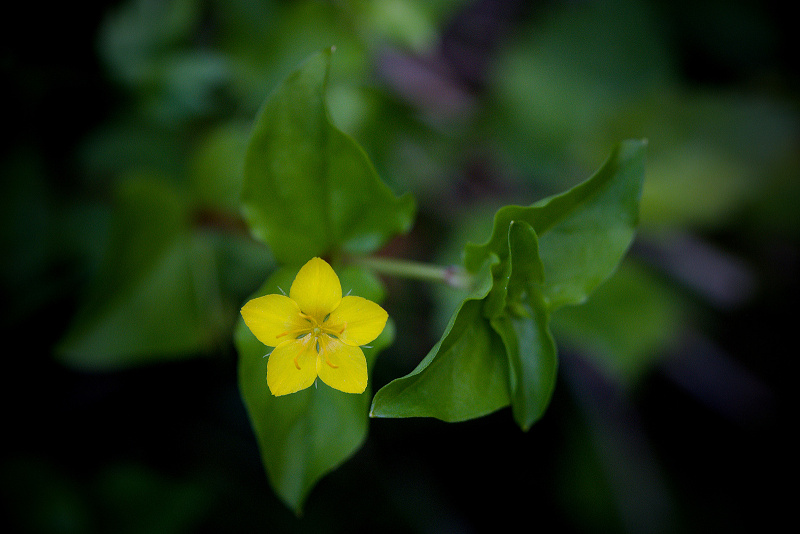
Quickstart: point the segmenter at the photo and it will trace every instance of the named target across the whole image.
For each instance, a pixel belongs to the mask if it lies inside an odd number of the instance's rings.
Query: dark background
[[[670,223],[744,265],[752,290],[735,289],[732,300],[712,301],[693,291],[668,269],[659,270],[661,280],[688,303],[687,329],[654,350],[657,355],[632,385],[612,381],[580,347],[560,344],[560,375],[552,405],[543,420],[525,434],[515,426],[508,409],[475,421],[449,425],[435,420],[371,420],[368,442],[352,459],[318,483],[298,520],[270,490],[236,384],[236,354],[229,337],[194,357],[105,372],[73,369],[53,357],[54,349],[70,327],[103,246],[88,250],[82,241],[59,233],[63,215],[85,207],[83,237],[105,230],[107,212],[101,209],[95,227],[90,210],[106,204],[114,172],[89,176],[82,158],[87,138],[122,115],[135,122],[144,88],[121,80],[104,59],[99,33],[108,16],[129,2],[16,4],[0,23],[6,137],[2,152],[2,330],[6,348],[2,389],[4,444],[0,466],[1,522],[4,532],[486,532],[509,528],[549,532],[765,532],[791,518],[796,446],[788,402],[794,377],[796,304],[798,295],[797,136],[780,155],[783,178],[741,204],[716,224]],[[798,67],[796,21],[785,2],[643,2],[656,12],[679,85],[685,89],[748,95],[783,106],[792,134],[797,134]],[[504,43],[545,24],[551,13],[583,2],[478,2],[456,2],[437,20],[438,47],[427,57],[379,42],[363,53],[372,90],[386,95],[398,130],[418,128],[403,122],[409,114],[426,115],[426,124],[450,120],[440,99],[457,107],[460,94],[479,101],[491,89],[492,63]],[[521,191],[525,202],[549,194],[553,184],[520,186],[498,170],[482,143],[463,143],[475,152],[456,160],[437,184],[388,181],[421,197],[419,219],[411,234],[393,243],[391,250],[426,261],[441,254],[440,235],[452,235],[460,223],[439,206],[470,205],[484,196],[505,199]],[[390,293],[386,306],[399,325],[397,342],[381,356],[373,376],[374,389],[411,369],[436,340],[434,295],[415,282],[387,281]],[[202,14],[185,47],[215,48],[236,25],[225,24],[226,2],[196,2]],[[169,132],[195,131],[230,116],[253,117],[254,108],[239,104],[222,88],[212,107],[164,128]],[[416,91],[395,81],[414,79],[421,64],[454,93]],[[401,142],[395,136],[378,141],[353,133],[383,169],[380,147]],[[651,266],[668,261],[645,242],[635,244],[631,254]],[[725,273],[699,261],[690,262],[710,285]],[[242,301],[261,280],[244,279],[231,299]],[[756,146],[763,132],[756,128],[738,134]],[[273,67],[276,81],[291,65]],[[300,17],[282,30],[304,27]],[[291,2],[264,2],[277,5],[289,13]],[[555,150],[553,160],[569,157]]]

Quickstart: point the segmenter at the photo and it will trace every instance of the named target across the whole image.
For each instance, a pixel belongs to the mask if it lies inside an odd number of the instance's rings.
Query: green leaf
[[[211,302],[217,283],[212,251],[209,244],[190,233],[188,209],[179,192],[161,180],[147,177],[132,177],[122,182],[118,191],[108,248],[101,267],[57,352],[62,361],[73,366],[89,369],[115,369],[166,359],[191,356],[210,347],[220,326]]]
[[[512,221],[523,221],[529,224],[539,238],[539,251],[544,270],[542,294],[549,308],[554,309],[564,305],[582,303],[595,288],[611,275],[632,242],[639,215],[639,204],[644,176],[644,158],[646,141],[628,140],[617,145],[608,160],[591,178],[562,194],[548,198],[527,207],[509,205],[496,212],[492,237],[482,245],[468,244],[465,250],[465,267],[474,273],[491,253],[503,258],[508,255],[507,229]]]
[[[452,319],[442,338],[412,372],[404,377],[396,379],[379,390],[374,397],[370,414],[374,417],[433,417],[449,422],[456,422],[483,416],[508,405],[508,369],[501,340],[495,333],[481,312],[483,301],[478,299],[466,299]]]
[[[593,177],[565,193],[527,207],[507,206],[496,212],[492,237],[483,245],[468,245],[465,250],[465,264],[481,284],[459,307],[439,342],[410,374],[393,381],[376,393],[370,415],[381,417],[429,416],[452,422],[479,417],[511,404],[516,422],[525,431],[541,417],[550,401],[556,380],[557,358],[555,345],[549,327],[551,309],[566,304],[580,302],[616,268],[631,242],[638,215],[638,207],[643,177],[644,142],[628,141],[619,145],[605,164]]]
[[[557,361],[555,343],[549,331],[549,313],[544,303],[541,293],[542,270],[538,255],[538,242],[534,230],[526,222],[512,222],[509,227],[508,236],[511,268],[508,280],[508,304],[507,313],[493,317],[490,324],[500,336],[505,346],[509,367],[509,387],[513,414],[516,421],[523,430],[528,430],[532,424],[544,414],[555,386]]]
[[[499,252],[504,254],[499,262],[492,266],[493,286],[484,306],[484,316],[491,319],[508,313],[508,308],[513,306],[521,300],[521,296],[526,295],[534,290],[539,297],[541,292],[539,288],[543,279],[543,265],[539,256],[538,238],[530,225],[523,221],[517,221],[511,220],[507,228],[507,247]],[[496,257],[493,253],[489,257]]]
[[[497,263],[497,258],[493,257],[484,264],[473,290],[454,313],[440,340],[414,370],[406,376],[394,380],[379,390],[374,397],[370,413],[371,417],[433,417],[450,422],[461,421],[485,415],[508,405],[508,367],[505,360],[502,343],[482,314],[484,304],[494,285],[493,278],[490,274]]]
[[[287,506],[299,514],[309,493],[319,479],[349,458],[360,448],[367,435],[370,386],[364,394],[357,395],[339,392],[318,381],[317,386],[289,395],[276,397],[271,394],[266,383],[266,355],[271,349],[260,343],[241,320],[237,324],[234,340],[239,354],[239,387],[258,443],[266,473],[275,492]],[[378,301],[383,289],[373,284],[371,277],[351,267],[341,273],[341,283],[354,294]],[[297,272],[297,268],[280,268],[252,297],[288,290]],[[394,333],[391,319],[382,334],[364,351],[370,371],[377,353],[391,342]]]
[[[415,207],[411,196],[396,197],[380,179],[364,151],[355,141],[331,124],[325,99],[331,52],[327,49],[313,56],[284,82],[265,102],[252,133],[245,160],[242,198],[244,215],[254,235],[269,245],[280,264],[299,264],[311,257],[341,250],[364,253],[374,251],[393,235],[407,231],[412,223]]]

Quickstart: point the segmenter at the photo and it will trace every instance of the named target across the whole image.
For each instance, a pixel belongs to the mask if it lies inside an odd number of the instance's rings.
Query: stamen
[[[296,370],[301,370],[298,360],[299,356],[299,353],[298,356],[295,357],[293,361],[295,366],[298,369]]]
[[[327,354],[327,350],[325,350],[325,349],[327,345],[327,341],[326,340],[323,344],[323,349],[321,353],[324,359],[325,363],[329,365],[330,367],[334,369],[338,368],[338,366],[332,363],[328,357]],[[320,353],[319,346],[320,343],[318,338],[317,342],[318,352],[319,353]]]
[[[280,338],[287,335],[295,335],[295,339],[299,339],[305,336],[307,331],[304,329],[295,329],[293,330],[288,330],[280,334],[276,335],[276,339]]]

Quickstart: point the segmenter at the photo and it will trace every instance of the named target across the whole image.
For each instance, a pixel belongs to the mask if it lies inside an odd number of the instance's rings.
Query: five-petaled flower
[[[380,306],[364,298],[349,295],[343,297],[339,278],[329,264],[320,258],[313,258],[301,268],[291,286],[289,295],[271,294],[256,298],[246,303],[240,311],[245,323],[260,342],[273,348],[267,363],[267,383],[271,392],[277,396],[293,393],[311,386],[318,377],[329,386],[347,393],[364,393],[368,378],[366,359],[360,347],[373,341],[384,329],[388,315]]]

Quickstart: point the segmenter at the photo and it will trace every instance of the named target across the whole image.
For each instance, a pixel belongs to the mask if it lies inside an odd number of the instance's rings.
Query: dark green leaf
[[[372,417],[433,417],[449,422],[457,422],[482,416],[508,405],[508,366],[505,359],[502,343],[481,313],[482,300],[467,299],[460,307],[442,338],[415,369],[410,374],[389,383],[376,393],[370,413]]]
[[[452,318],[440,340],[420,363],[414,371],[389,383],[376,393],[370,413],[372,417],[433,417],[450,422],[460,421],[482,416],[508,405],[508,366],[501,341],[483,315],[482,310],[492,285],[492,278],[489,274],[490,265],[487,261],[479,277],[479,283],[471,295],[461,305]]]
[[[325,50],[312,57],[298,70],[292,74],[264,104],[253,131],[245,160],[242,198],[245,216],[255,236],[271,247],[279,264],[299,264],[313,256],[322,255],[342,249],[353,252],[372,252],[394,234],[407,231],[413,219],[414,203],[410,196],[396,197],[380,179],[364,151],[356,142],[330,123],[325,97],[331,50]]]

